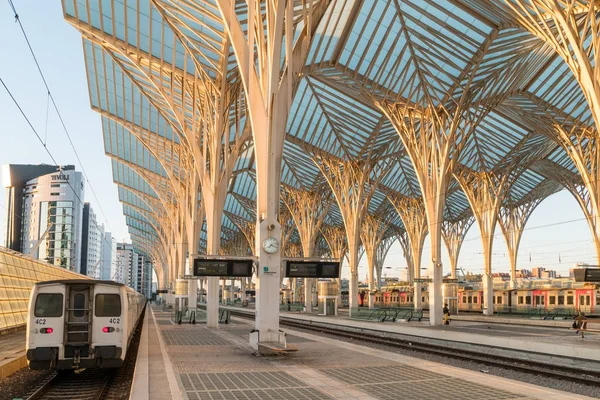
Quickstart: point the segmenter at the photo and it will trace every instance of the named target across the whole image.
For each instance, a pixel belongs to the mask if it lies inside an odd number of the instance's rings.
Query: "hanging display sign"
[[[328,261],[327,262],[313,261],[295,261],[288,260],[286,263],[286,277],[291,278],[330,278],[337,279],[340,275],[340,263]]]
[[[600,268],[578,268],[573,271],[576,282],[600,282]]]
[[[251,277],[253,274],[253,261],[246,259],[219,259],[195,258],[193,266],[193,275],[196,277]]]

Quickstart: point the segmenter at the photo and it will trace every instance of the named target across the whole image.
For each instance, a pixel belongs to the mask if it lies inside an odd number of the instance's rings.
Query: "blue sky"
[[[82,53],[81,35],[63,20],[61,1],[32,0],[28,1],[16,0],[15,5],[81,159],[99,200],[94,198],[88,186],[85,197],[97,211],[99,222],[105,223],[119,241],[129,238],[116,188],[112,181],[110,162],[104,153],[99,115],[91,111]],[[588,226],[577,204],[570,194],[563,191],[544,201],[531,216],[522,239],[517,267],[530,269],[539,265],[565,274],[578,261],[596,264],[595,253]],[[46,130],[47,93],[7,1],[0,2],[0,50],[2,57],[0,76],[15,96],[42,137],[46,135],[48,148],[61,164],[74,164],[81,170],[55,112],[51,108]],[[52,162],[4,90],[0,87],[0,164],[13,163],[48,163]],[[483,271],[483,258],[479,230],[474,224],[464,241],[458,265],[477,274]],[[498,227],[493,259],[494,271],[506,272],[510,269],[504,241]],[[385,264],[392,268],[383,270],[390,276],[399,276],[397,269],[406,265],[399,245],[395,243],[390,250]],[[0,225],[5,226],[5,194],[0,195]],[[426,240],[422,266],[429,266],[429,244]],[[364,279],[367,273],[366,260],[362,259],[359,278]],[[449,265],[445,248],[443,248],[443,261],[445,266]],[[0,233],[0,243],[4,243],[4,229]],[[100,211],[98,204],[102,206],[106,219]],[[345,268],[342,275],[347,277],[348,273]]]

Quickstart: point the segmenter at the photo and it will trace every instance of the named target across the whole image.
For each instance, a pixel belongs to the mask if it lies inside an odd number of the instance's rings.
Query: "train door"
[[[580,311],[588,313],[591,311],[591,295],[589,291],[578,291],[578,307],[579,311]]]
[[[76,364],[79,357],[89,357],[89,351],[91,324],[91,305],[90,301],[91,295],[91,287],[87,285],[74,285],[68,287],[67,292],[68,300],[67,317],[65,320],[65,330],[66,334],[65,349],[65,358],[74,358]]]
[[[538,308],[545,308],[546,304],[546,292],[542,290],[533,290],[532,292],[533,302],[532,306]]]

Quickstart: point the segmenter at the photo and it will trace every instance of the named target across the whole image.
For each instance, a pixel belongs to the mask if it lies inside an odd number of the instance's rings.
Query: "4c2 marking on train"
[[[109,318],[109,323],[119,324],[120,322],[120,318],[111,318],[110,320]]]
[[[46,319],[42,318],[38,318],[40,319],[36,319],[35,322],[36,324],[45,325],[46,323]]]

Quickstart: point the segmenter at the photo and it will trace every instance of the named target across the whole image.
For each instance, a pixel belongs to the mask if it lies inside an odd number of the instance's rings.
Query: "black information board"
[[[293,278],[339,278],[340,272],[340,262],[328,262],[306,261],[286,261],[286,277]]]
[[[574,276],[576,282],[600,282],[600,268],[579,268],[574,270]]]
[[[229,260],[215,259],[203,259],[198,258],[194,259],[193,272],[194,276],[201,277],[209,276],[214,277],[251,277],[253,274],[253,261],[245,259],[233,259]]]

